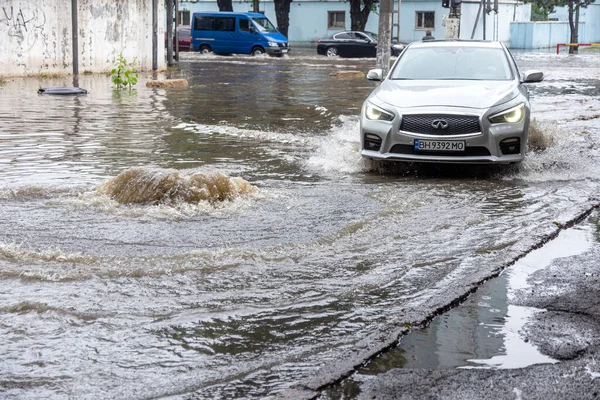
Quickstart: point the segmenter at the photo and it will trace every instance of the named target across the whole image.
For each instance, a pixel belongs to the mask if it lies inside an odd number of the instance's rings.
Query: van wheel
[[[335,46],[331,46],[326,49],[326,55],[329,57],[333,57],[338,55],[338,51],[336,47]]]
[[[256,47],[252,49],[251,55],[254,56],[259,56],[263,54],[264,54],[264,49],[260,47]]]
[[[208,54],[212,52],[210,46],[206,45],[202,45],[199,50],[200,53],[203,54]]]

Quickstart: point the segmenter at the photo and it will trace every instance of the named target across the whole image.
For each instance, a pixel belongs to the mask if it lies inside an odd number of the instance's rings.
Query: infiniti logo
[[[431,125],[434,129],[439,130],[444,130],[448,128],[449,124],[447,120],[441,119],[436,119],[432,121]]]

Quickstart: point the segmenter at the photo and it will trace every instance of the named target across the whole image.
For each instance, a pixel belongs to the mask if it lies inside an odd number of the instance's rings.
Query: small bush
[[[116,85],[118,89],[122,89],[127,87],[131,90],[132,86],[136,85],[138,81],[138,75],[136,67],[136,61],[135,57],[131,63],[127,63],[127,62],[122,53],[120,53],[117,60],[117,66],[111,70],[111,81]]]
[[[528,146],[530,150],[537,152],[546,150],[549,147],[554,144],[554,137],[551,132],[547,129],[543,127],[535,119],[530,122],[528,137]]]
[[[5,77],[4,79],[4,77],[0,75],[0,86],[4,85],[7,81]]]

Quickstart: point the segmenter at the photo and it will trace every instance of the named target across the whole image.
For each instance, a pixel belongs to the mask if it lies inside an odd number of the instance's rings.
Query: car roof
[[[473,40],[448,40],[443,39],[439,40],[430,40],[418,42],[411,42],[410,47],[420,48],[418,47],[468,47],[503,48],[502,43],[495,41]]]

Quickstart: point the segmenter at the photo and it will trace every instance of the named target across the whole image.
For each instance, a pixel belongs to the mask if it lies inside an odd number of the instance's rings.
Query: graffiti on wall
[[[29,51],[43,34],[43,29],[46,22],[46,18],[44,12],[38,8],[3,6],[0,9],[0,35],[7,35],[10,40],[15,40],[18,44],[23,52]]]

